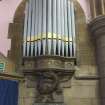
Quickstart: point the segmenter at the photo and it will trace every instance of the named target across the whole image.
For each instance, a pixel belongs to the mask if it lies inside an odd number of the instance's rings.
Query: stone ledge
[[[0,80],[5,79],[9,80],[13,80],[24,81],[24,77],[20,75],[16,74],[10,74],[4,73],[0,73]]]
[[[99,80],[100,77],[98,76],[74,76],[76,80]]]

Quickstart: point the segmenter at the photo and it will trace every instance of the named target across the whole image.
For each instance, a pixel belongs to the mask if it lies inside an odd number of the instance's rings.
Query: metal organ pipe
[[[64,56],[64,34],[65,36],[64,29],[64,0],[61,0],[61,25],[62,23],[61,28],[61,33],[62,37],[61,35],[62,42],[61,45],[62,43],[61,47],[62,45],[61,53],[62,51],[62,56]]]
[[[65,25],[64,24],[65,37],[65,55],[68,56],[68,32],[67,19],[67,0],[64,0],[64,15],[65,15],[64,19]]]
[[[43,37],[42,44],[42,50],[43,48],[42,54],[45,55],[46,51],[46,39],[47,41],[46,36],[46,32],[47,34],[46,29],[46,1],[48,0],[42,0],[43,8],[43,16],[42,21],[43,19],[42,24],[42,39]]]
[[[26,3],[25,14],[24,25],[24,29],[23,42],[23,56],[26,56],[26,53],[27,49],[26,51],[27,45],[27,27],[28,15],[28,2]]]
[[[58,51],[58,55],[60,55],[61,43],[61,6],[60,8],[61,5],[60,4],[61,0],[57,0],[57,43]]]
[[[41,55],[41,40],[40,40],[42,37],[42,0],[37,0],[38,4],[38,55]]]
[[[48,0],[48,13],[47,20],[48,18],[47,27],[47,37],[48,41],[47,39],[48,43],[48,55],[52,54],[51,53],[51,44],[52,40],[51,42],[52,34],[52,0]]]
[[[24,25],[23,48],[23,56],[31,56],[50,55],[54,55],[69,57],[75,57],[76,48],[75,37],[75,19],[74,6],[73,1],[67,0],[28,0],[26,3],[25,16]]]
[[[29,3],[28,9],[29,7],[28,12],[28,27],[27,32],[28,30],[27,35],[27,56],[30,56],[30,47],[31,41],[30,43],[31,37],[31,12],[32,8],[31,10],[32,5],[31,1],[32,3],[32,0],[30,0]]]
[[[68,36],[69,42],[69,56],[72,57],[72,34],[73,36],[72,31],[72,22],[71,9],[71,3],[72,2],[68,1],[68,26],[69,32],[68,30],[69,34],[68,32],[69,38]]]
[[[37,37],[38,33],[38,0],[34,0],[36,1],[36,2],[35,6],[36,4],[35,9],[35,17],[36,15],[35,20],[35,30],[34,35],[35,33],[35,39],[34,37],[35,41],[35,56],[37,56],[38,48],[37,50],[38,46],[37,43],[37,39],[38,35]]]
[[[53,22],[53,35],[52,33],[53,37],[53,42],[52,40],[53,44],[53,54],[56,55],[56,47],[57,43],[56,36],[56,25],[57,21],[56,20],[56,7],[57,9],[56,4],[56,0],[53,0],[53,16],[52,14]]]
[[[73,30],[72,34],[73,36],[72,37],[73,39],[72,44],[73,42],[73,47],[72,52],[73,50],[73,55],[71,55],[75,57],[76,56],[75,52],[76,54],[76,46],[75,42],[76,44],[75,39],[75,16],[74,11],[75,13],[74,8],[74,3],[72,1],[71,6],[71,10],[72,16],[71,14],[72,18],[72,32]]]
[[[31,38],[31,56],[33,56],[34,50],[34,37],[35,33],[34,35],[35,27],[35,0],[32,0],[32,16],[31,14],[32,18],[32,25]]]

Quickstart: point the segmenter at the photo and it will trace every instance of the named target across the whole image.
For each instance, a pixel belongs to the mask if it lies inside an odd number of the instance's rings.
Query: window
[[[0,72],[3,72],[5,69],[5,63],[4,62],[0,62]]]

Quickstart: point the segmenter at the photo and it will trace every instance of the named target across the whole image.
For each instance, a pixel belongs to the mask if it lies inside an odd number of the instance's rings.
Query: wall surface
[[[99,90],[99,81],[97,77],[98,77],[97,68],[96,64],[94,47],[91,35],[90,34],[88,31],[88,28],[85,19],[86,19],[84,14],[82,10],[78,4],[76,2],[76,8],[78,8],[76,12],[76,21],[77,31],[76,29],[77,35],[77,67],[77,71],[76,71],[74,76],[71,81],[71,88],[64,88],[64,95],[65,103],[68,105],[100,105]]]
[[[89,15],[83,14],[87,12],[85,11],[84,13],[81,8],[76,1],[76,3],[75,3],[76,9],[76,26],[77,46],[77,70],[74,76],[68,84],[71,84],[71,87],[68,88],[64,88],[64,98],[66,105],[100,105],[99,103],[98,84],[99,80],[98,79],[97,68],[95,60],[94,48],[90,34],[88,31],[86,20],[87,18],[85,17]],[[27,85],[27,79],[25,82],[20,84],[20,90],[19,101],[19,105],[32,105],[32,102],[34,102],[35,96],[35,89],[33,88],[28,88]],[[8,27],[8,23],[12,21],[13,15],[17,6],[20,2],[19,0],[10,0],[13,1],[18,1],[16,5],[15,3],[14,9],[15,8],[13,12],[12,13],[12,19],[10,15],[10,19],[9,21],[8,18],[6,24],[4,24],[5,22],[0,22],[0,26],[3,26],[3,23],[4,25],[4,30],[6,26]],[[3,43],[2,41],[2,47],[1,45],[0,51],[3,51],[6,55],[6,52],[2,49],[4,41]],[[4,38],[4,39],[8,36],[3,36],[8,34],[4,33],[2,35],[1,33],[2,38]],[[80,0],[81,6],[83,2],[84,4],[86,0]],[[3,5],[2,3],[7,1],[5,0],[0,3]],[[15,35],[19,35],[20,34],[16,32]],[[3,32],[7,32],[8,28],[6,31],[5,29]],[[9,4],[8,5],[10,9],[10,5],[13,3]],[[4,47],[7,51],[7,47],[8,46]],[[7,8],[6,12],[8,10]],[[83,8],[86,6],[82,7]],[[87,8],[88,10],[88,5]],[[6,17],[5,15],[4,17]],[[22,16],[21,18],[23,18]],[[15,28],[16,30],[16,27]]]
[[[75,1],[76,11],[76,27],[77,47],[77,69],[74,76],[73,77],[69,83],[68,81],[68,86],[71,86],[63,89],[64,96],[64,100],[66,105],[100,105],[99,88],[99,83],[97,69],[96,63],[95,56],[94,46],[92,42],[93,42],[86,23],[86,18],[82,9],[78,3],[76,2]],[[27,78],[25,82],[26,83],[20,84],[20,92],[19,101],[19,105],[32,105],[35,99],[35,88],[31,88],[27,87],[28,81],[27,83]]]

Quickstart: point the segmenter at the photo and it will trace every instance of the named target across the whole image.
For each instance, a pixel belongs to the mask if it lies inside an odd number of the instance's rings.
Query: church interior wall
[[[86,23],[86,19],[82,10],[81,11],[81,7],[76,3],[75,2],[76,8],[76,16],[77,34],[77,71],[76,71],[74,76],[71,81],[71,88],[65,88],[64,91],[64,95],[65,103],[68,105],[100,105],[99,87],[98,72],[96,64],[95,56],[95,52],[94,41],[93,43],[92,38],[88,30],[88,25]]]
[[[77,33],[76,37],[77,41],[76,40],[77,50],[77,63],[76,70],[75,74],[69,83],[67,83],[71,86],[68,88],[64,88],[64,99],[66,104],[69,105],[99,105],[99,100],[100,98],[98,93],[99,88],[98,87],[99,82],[98,78],[98,74],[95,57],[95,52],[94,43],[91,38],[91,36],[88,30],[88,26],[86,23],[86,18],[83,11],[80,6],[77,2],[75,2],[76,12],[76,33]],[[14,20],[14,24],[13,24],[10,26],[14,25],[14,28],[17,30],[13,32],[11,29],[10,32],[12,31],[14,36],[11,36],[11,37],[14,41],[11,48],[14,48],[10,51],[10,53],[12,56],[10,56],[11,59],[17,62],[20,60],[18,59],[17,61],[17,59],[21,54],[21,50],[18,50],[19,51],[18,53],[16,49],[13,49],[17,47],[14,46],[18,46],[18,48],[18,49],[22,46],[20,44],[21,41],[23,25],[22,26],[23,21],[23,17],[24,15],[20,13],[23,9],[24,7],[24,3],[22,3],[20,7],[19,11],[16,12]],[[32,86],[31,88],[27,87],[27,78],[25,81],[20,83],[19,101],[19,105],[31,105],[34,101],[35,94],[35,90]]]
[[[94,45],[89,32],[88,31],[88,27],[86,23],[86,19],[84,14],[81,8],[78,4],[79,3],[75,2],[76,10],[76,17],[77,37],[76,35],[77,39],[77,71],[76,71],[74,76],[70,82],[69,81],[70,87],[68,88],[64,88],[64,99],[66,104],[69,105],[77,105],[75,104],[82,105],[99,105],[99,101],[98,86],[98,82],[99,82],[98,78],[96,62],[95,57],[95,50]],[[35,89],[33,88],[28,88],[27,85],[27,79],[25,83],[20,83],[20,90],[19,101],[19,105],[31,105],[33,103],[35,95]]]

